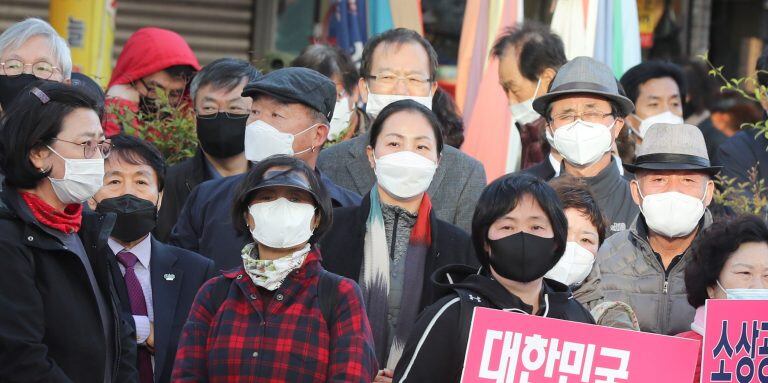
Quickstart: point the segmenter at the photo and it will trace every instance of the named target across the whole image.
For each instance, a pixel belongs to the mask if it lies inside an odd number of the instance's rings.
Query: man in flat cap
[[[684,280],[684,271],[690,255],[691,245],[698,233],[712,223],[712,216],[708,209],[713,197],[714,187],[713,179],[721,167],[711,166],[702,132],[697,127],[685,124],[669,124],[659,123],[649,128],[640,147],[634,164],[624,164],[625,168],[637,176],[631,183],[632,198],[642,211],[630,228],[607,239],[600,249],[597,258],[602,276],[601,286],[606,299],[625,302],[635,310],[642,331],[671,335],[689,330],[696,310],[688,303]]]
[[[615,158],[612,153],[616,138],[624,125],[624,118],[633,111],[634,105],[629,99],[620,94],[617,80],[608,66],[589,57],[577,57],[562,66],[553,80],[548,92],[533,101],[533,109],[547,120],[546,128],[553,137],[553,147],[563,156],[560,175],[565,174],[582,179],[590,188],[609,224],[606,237],[627,228],[637,215],[638,209],[632,201],[628,182],[621,174]]]
[[[334,81],[308,68],[292,67],[277,70],[263,76],[245,86],[243,96],[251,97],[253,101],[245,132],[244,152],[247,160],[257,162],[276,154],[292,155],[305,161],[310,167],[315,168],[320,150],[326,140],[337,96]],[[203,182],[191,192],[169,239],[171,244],[196,252],[213,259],[219,269],[229,269],[241,263],[240,251],[249,239],[247,235],[238,234],[231,222],[231,203],[235,191],[244,178],[244,174]],[[361,196],[336,185],[328,178],[320,174],[320,178],[327,190],[334,207],[353,206],[360,203]]]

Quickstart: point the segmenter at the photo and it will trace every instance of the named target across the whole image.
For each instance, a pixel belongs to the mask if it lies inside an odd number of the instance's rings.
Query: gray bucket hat
[[[581,56],[568,62],[559,69],[551,85],[548,93],[536,98],[533,102],[533,109],[544,117],[548,105],[556,99],[565,96],[573,94],[592,94],[606,98],[617,103],[623,116],[628,115],[634,111],[634,104],[630,99],[620,94],[617,81],[611,69],[605,64],[589,57]]]
[[[722,166],[711,166],[704,138],[699,128],[688,124],[673,124],[659,123],[651,126],[648,130],[641,144],[636,153],[637,157],[634,164],[622,164],[626,169],[633,173],[640,169],[653,170],[691,170],[704,172],[713,177],[721,170]]]

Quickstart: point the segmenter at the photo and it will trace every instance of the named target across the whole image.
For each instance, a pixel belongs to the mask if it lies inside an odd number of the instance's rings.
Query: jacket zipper
[[[395,214],[392,231],[391,238],[390,253],[390,257],[393,262],[395,259],[395,253],[394,255],[395,250],[397,234],[397,230],[398,226],[400,213],[399,212],[395,212]]]

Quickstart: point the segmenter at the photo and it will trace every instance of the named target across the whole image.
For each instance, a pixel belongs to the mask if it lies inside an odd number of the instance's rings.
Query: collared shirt
[[[148,316],[133,315],[134,322],[136,327],[137,341],[138,344],[144,344],[149,336],[150,332],[150,324],[154,319],[151,279],[150,274],[151,244],[151,233],[143,240],[130,249],[127,249],[112,238],[108,238],[108,245],[115,255],[124,250],[129,251],[137,257],[138,261],[134,267],[134,271],[139,282],[142,288],[147,308]],[[125,276],[125,267],[118,262],[119,267],[122,275]]]

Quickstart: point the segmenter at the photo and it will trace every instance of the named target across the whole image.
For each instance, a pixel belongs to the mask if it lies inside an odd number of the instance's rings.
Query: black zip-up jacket
[[[107,239],[116,219],[114,214],[103,215],[85,211],[79,236],[92,270],[96,285],[91,284],[85,265],[79,256],[65,245],[52,229],[43,226],[34,217],[26,204],[15,189],[6,188],[0,195],[0,281],[0,382],[133,382],[137,381],[135,334],[127,323],[120,319],[118,298],[113,284],[111,268],[99,251],[107,246]],[[102,321],[96,295],[103,297],[107,317]],[[105,355],[112,356],[108,362]]]
[[[422,312],[412,331],[395,371],[393,382],[446,383],[460,381],[471,322],[472,307],[486,307],[532,314],[532,306],[526,304],[483,271],[464,265],[450,265],[437,270],[432,276],[432,281],[438,290],[445,292],[445,296]],[[574,299],[568,287],[553,280],[545,279],[539,303],[540,308],[536,315],[584,323],[594,324],[594,320],[588,311]],[[470,307],[463,310],[461,306],[466,305]]]

